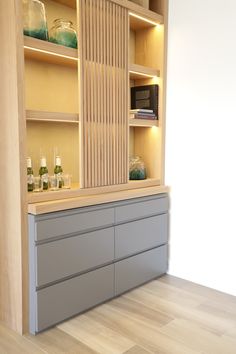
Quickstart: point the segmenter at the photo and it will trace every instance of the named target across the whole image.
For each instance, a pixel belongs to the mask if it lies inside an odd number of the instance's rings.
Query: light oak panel
[[[80,0],[80,48],[81,58],[80,62],[81,68],[81,100],[80,111],[81,131],[80,135],[81,139],[81,187],[86,188],[127,183],[128,172],[127,168],[128,146],[128,100],[127,96],[128,78],[128,32],[128,11],[124,8],[117,5],[107,0]]]
[[[30,110],[26,110],[26,118],[27,120],[38,121],[60,122],[79,123],[79,118],[78,114],[74,113],[75,114],[71,113],[53,112],[42,111]]]
[[[24,36],[24,53],[26,59],[37,60],[41,62],[45,62],[60,65],[68,66],[73,67],[77,67],[78,61],[78,50],[70,48],[52,43],[26,36]]]
[[[21,2],[14,0],[12,1],[0,1],[0,28],[2,41],[1,45],[0,66],[1,85],[0,102],[0,113],[1,117],[0,124],[1,137],[0,142],[0,166],[2,173],[0,189],[1,210],[0,215],[1,232],[0,239],[0,320],[8,326],[21,333],[27,328],[28,290],[28,263],[26,189],[25,132],[24,100],[23,87],[24,80],[23,73],[23,42],[21,18]]]
[[[134,183],[134,188],[127,190],[119,190],[115,192],[111,191],[110,192],[103,190],[104,193],[100,194],[93,194],[82,196],[66,199],[53,200],[49,201],[32,204],[28,204],[28,212],[31,214],[37,215],[51,212],[81,207],[94,205],[107,203],[117,201],[131,199],[146,196],[155,195],[163,193],[168,193],[170,189],[166,186],[158,186],[148,187],[142,188],[139,184],[136,189]]]
[[[74,113],[79,111],[78,103],[78,81],[77,68],[66,67],[32,60],[25,60],[25,98],[26,109],[29,110]]]

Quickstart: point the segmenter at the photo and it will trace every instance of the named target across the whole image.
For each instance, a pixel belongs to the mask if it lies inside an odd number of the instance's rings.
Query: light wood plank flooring
[[[23,337],[17,335],[0,324],[0,354],[36,354],[40,353],[61,354],[146,354],[150,353],[163,354],[236,354],[236,297],[231,296],[172,276],[166,275],[90,311],[63,323],[54,328],[36,336],[27,335]]]

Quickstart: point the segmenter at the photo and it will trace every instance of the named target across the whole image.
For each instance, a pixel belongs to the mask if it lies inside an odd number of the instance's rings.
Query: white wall
[[[210,287],[236,295],[236,0],[170,0],[169,19],[168,74],[167,105],[167,116],[166,183],[171,186],[171,218],[170,263],[169,273]]]

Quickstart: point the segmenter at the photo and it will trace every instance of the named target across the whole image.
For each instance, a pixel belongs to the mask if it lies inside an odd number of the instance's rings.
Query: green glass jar
[[[146,169],[145,165],[143,161],[139,156],[135,156],[135,157],[130,158],[129,165],[129,179],[132,180],[143,180],[147,178]]]
[[[49,32],[49,41],[57,44],[73,48],[77,48],[77,35],[72,22],[64,19],[56,19],[53,26]]]
[[[44,5],[41,1],[37,0],[22,0],[23,2],[23,11],[24,31],[24,35],[30,36],[36,38],[43,40],[48,40],[48,33],[46,17],[45,9]]]

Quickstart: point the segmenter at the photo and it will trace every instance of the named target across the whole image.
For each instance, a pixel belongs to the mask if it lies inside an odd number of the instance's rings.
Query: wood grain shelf
[[[61,200],[71,198],[83,197],[93,195],[99,196],[105,194],[114,192],[118,193],[121,191],[125,191],[142,188],[153,187],[160,187],[160,180],[155,178],[148,178],[144,180],[130,181],[128,183],[120,185],[115,185],[99,187],[86,189],[80,187],[79,183],[73,183],[71,189],[63,189],[56,191],[44,191],[40,193],[34,193],[32,192],[28,193],[28,204],[40,203],[45,202],[53,202],[57,200]]]
[[[27,121],[36,121],[51,122],[68,123],[72,123],[79,124],[79,115],[75,113],[70,113],[52,112],[42,111],[30,110],[26,110],[26,117]]]
[[[129,120],[129,126],[132,127],[144,127],[149,128],[154,127],[158,127],[158,120],[139,119],[131,118]]]
[[[169,192],[169,186],[156,185],[150,186],[147,179],[144,181],[133,181],[127,184],[127,188],[116,190],[108,190],[104,192],[88,195],[82,194],[84,190],[80,189],[75,190],[72,197],[69,192],[66,197],[61,195],[64,192],[47,192],[39,193],[43,196],[48,195],[53,193],[57,197],[50,201],[48,200],[40,201],[40,195],[37,201],[35,196],[31,194],[31,200],[29,200],[28,208],[28,212],[35,215],[44,214],[49,212],[53,212],[63,210],[70,209],[87,206],[100,204],[122,200],[131,199],[139,197],[160,194]],[[140,187],[140,182],[145,182],[142,187]],[[70,192],[74,192],[71,189]]]
[[[28,36],[24,36],[24,50],[25,58],[34,60],[43,61],[49,63],[60,65],[76,67],[78,63],[78,50],[49,42],[34,38]]]
[[[131,63],[129,66],[130,79],[135,80],[148,78],[147,79],[158,77],[160,76],[160,71],[155,69],[140,65]]]

